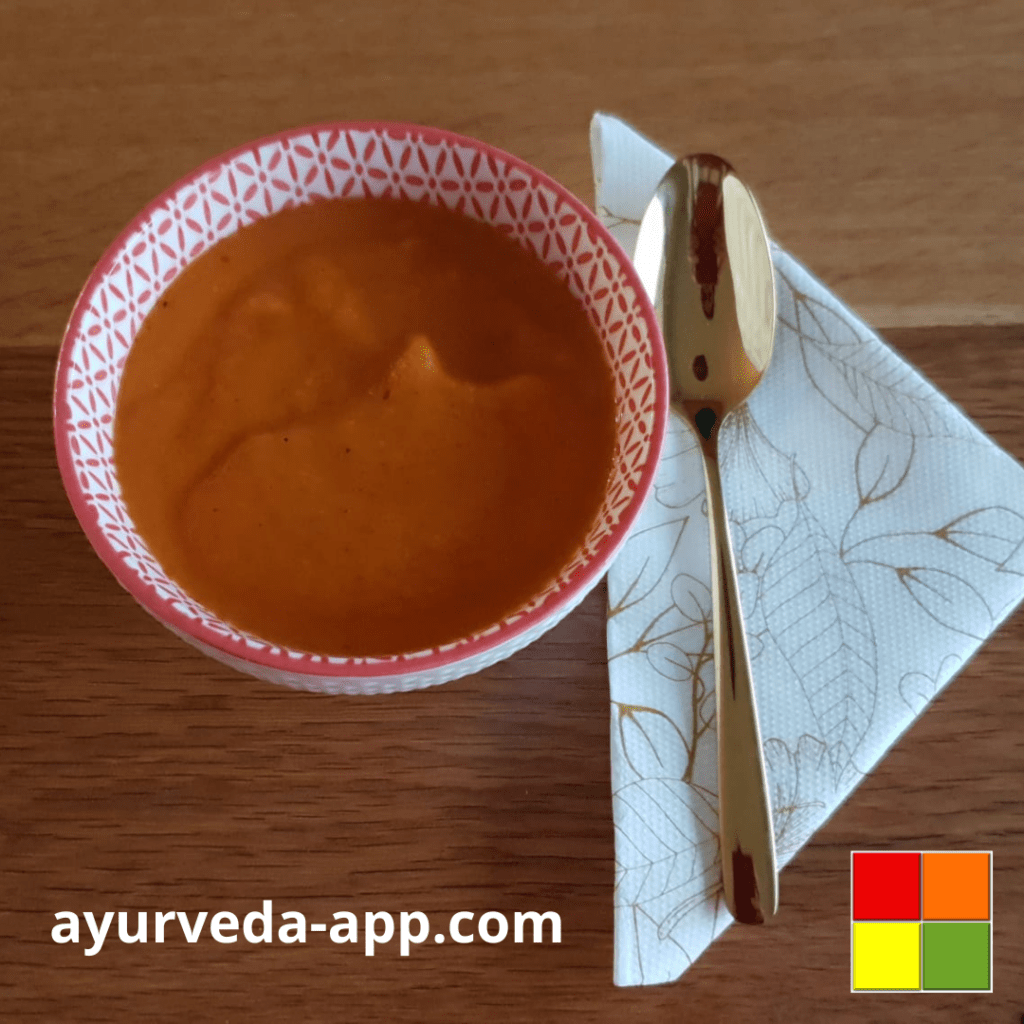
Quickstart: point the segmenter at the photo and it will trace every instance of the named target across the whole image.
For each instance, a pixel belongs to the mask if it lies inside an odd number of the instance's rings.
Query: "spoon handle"
[[[777,873],[773,829],[757,712],[736,571],[720,479],[717,443],[703,446],[711,551],[719,780],[719,827],[725,901],[734,919],[742,923],[760,924],[774,916],[778,907]]]

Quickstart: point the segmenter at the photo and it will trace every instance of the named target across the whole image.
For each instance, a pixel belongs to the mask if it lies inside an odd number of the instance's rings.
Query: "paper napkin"
[[[1024,471],[791,257],[773,245],[778,297],[778,325],[773,362],[748,405],[726,422],[721,438],[722,472],[751,651],[780,867],[802,846],[1024,596]],[[616,860],[614,981],[621,986],[675,980],[732,921],[721,898],[708,532],[700,456],[688,428],[673,415],[653,494],[608,577],[612,771]],[[590,128],[598,215],[631,255],[644,208],[672,158],[621,121],[598,113]]]

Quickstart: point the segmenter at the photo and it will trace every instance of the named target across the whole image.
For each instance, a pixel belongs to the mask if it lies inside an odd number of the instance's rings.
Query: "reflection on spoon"
[[[774,836],[747,644],[720,477],[718,441],[722,421],[749,397],[768,366],[773,349],[776,313],[773,271],[766,233],[756,203],[728,163],[710,154],[698,154],[674,163],[660,183],[642,219],[633,261],[660,317],[668,357],[672,405],[697,434],[705,469],[711,553],[719,770],[719,826],[726,903],[736,921],[760,924],[777,913],[778,897]]]

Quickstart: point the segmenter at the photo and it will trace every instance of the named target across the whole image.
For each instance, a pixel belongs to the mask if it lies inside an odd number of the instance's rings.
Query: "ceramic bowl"
[[[620,549],[651,487],[667,420],[667,372],[655,314],[628,257],[580,200],[537,169],[484,143],[436,129],[393,123],[336,123],[303,128],[260,139],[208,161],[148,204],[109,247],[89,278],[73,310],[60,351],[54,398],[55,439],[61,474],[74,511],[95,550],[123,587],[163,625],[214,659],[261,679],[326,693],[372,693],[420,688],[478,671],[525,647],[565,617],[599,581]],[[245,225],[287,208],[323,197],[398,196],[458,210],[507,233],[553,268],[589,313],[614,373],[618,451],[600,512],[578,555],[558,578],[519,609],[482,632],[441,647],[387,658],[342,658],[285,649],[234,628],[197,603],[164,573],[135,529],[121,496],[113,460],[113,420],[124,363],[141,323],[170,283],[199,254]]]

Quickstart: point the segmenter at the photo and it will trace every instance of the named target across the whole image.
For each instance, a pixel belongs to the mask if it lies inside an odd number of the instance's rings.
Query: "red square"
[[[920,920],[921,856],[919,852],[862,852],[853,854],[853,916],[855,920]]]

